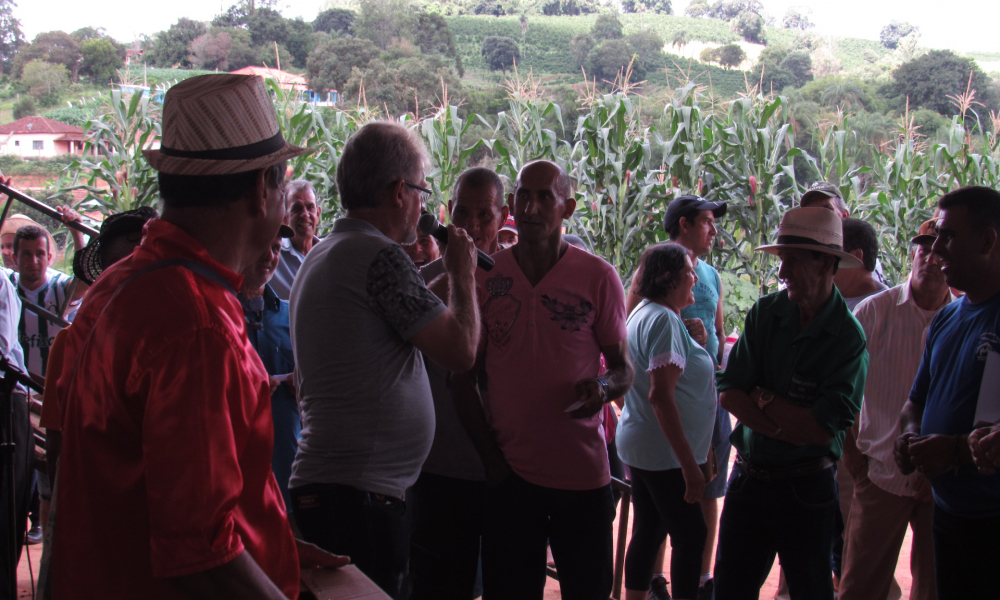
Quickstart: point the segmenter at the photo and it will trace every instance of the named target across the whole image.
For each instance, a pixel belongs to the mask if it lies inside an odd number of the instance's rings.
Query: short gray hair
[[[453,193],[452,198],[456,198],[461,187],[466,186],[475,189],[479,189],[485,187],[492,187],[495,189],[497,196],[495,201],[497,209],[501,209],[506,203],[504,183],[499,175],[491,169],[484,167],[473,167],[462,172],[457,179],[453,187]]]
[[[303,189],[308,190],[315,200],[317,197],[314,186],[309,180],[299,178],[287,183],[285,188],[286,194],[286,198],[290,198]]]
[[[429,159],[424,145],[418,134],[399,124],[387,121],[376,121],[366,125],[349,138],[343,149],[336,177],[342,205],[346,210],[372,208],[377,208],[381,203],[387,188],[429,164]]]

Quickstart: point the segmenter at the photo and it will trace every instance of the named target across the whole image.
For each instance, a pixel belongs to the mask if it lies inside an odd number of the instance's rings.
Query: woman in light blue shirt
[[[701,569],[701,560],[707,531],[700,503],[706,482],[701,465],[707,462],[716,410],[715,367],[710,354],[689,336],[679,311],[694,302],[692,290],[697,279],[688,251],[678,244],[670,243],[652,247],[643,254],[639,292],[646,299],[628,316],[628,348],[636,371],[634,384],[625,397],[625,405],[616,437],[620,459],[630,467],[635,511],[632,538],[626,555],[625,572],[626,600],[645,600],[650,587],[664,587],[664,582],[654,582],[653,572],[657,553],[668,533],[671,538],[671,578],[674,599],[696,599]]]

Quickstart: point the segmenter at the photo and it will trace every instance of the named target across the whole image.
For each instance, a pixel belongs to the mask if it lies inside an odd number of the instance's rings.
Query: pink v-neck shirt
[[[618,344],[627,337],[624,289],[616,270],[607,262],[571,245],[552,269],[535,287],[530,284],[509,249],[494,255],[496,266],[489,272],[476,270],[477,288],[484,327],[485,367],[488,379],[490,423],[511,469],[528,482],[545,487],[570,490],[590,490],[606,485],[611,481],[601,412],[591,418],[575,419],[564,411],[578,400],[574,387],[579,380],[596,377],[601,369],[601,347]]]

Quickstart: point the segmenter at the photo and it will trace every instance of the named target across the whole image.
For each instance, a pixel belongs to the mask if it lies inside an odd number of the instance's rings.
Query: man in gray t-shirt
[[[424,175],[427,154],[419,138],[402,126],[378,121],[365,126],[346,143],[338,170],[337,186],[348,217],[336,220],[331,234],[311,250],[294,280],[290,301],[291,333],[296,359],[303,428],[289,486],[297,523],[306,539],[322,548],[351,556],[353,563],[394,599],[405,597],[410,534],[404,497],[417,478],[433,439],[435,415],[423,355],[452,371],[468,370],[473,364],[480,331],[472,275],[475,264],[473,240],[462,230],[449,226],[449,247],[444,259],[451,283],[448,307],[429,291],[400,244],[415,241],[416,224],[428,192]]]

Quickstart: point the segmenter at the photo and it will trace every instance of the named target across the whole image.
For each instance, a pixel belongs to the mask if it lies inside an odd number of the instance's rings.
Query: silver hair
[[[312,195],[314,200],[318,198],[314,187],[312,183],[305,179],[296,179],[287,183],[285,188],[286,198],[290,198],[300,191],[304,189],[308,190]]]
[[[365,125],[348,140],[344,147],[336,176],[342,206],[347,210],[377,208],[381,203],[388,187],[408,177],[415,176],[420,169],[426,169],[429,164],[429,158],[423,142],[417,133],[399,124],[387,121],[377,121]]]

